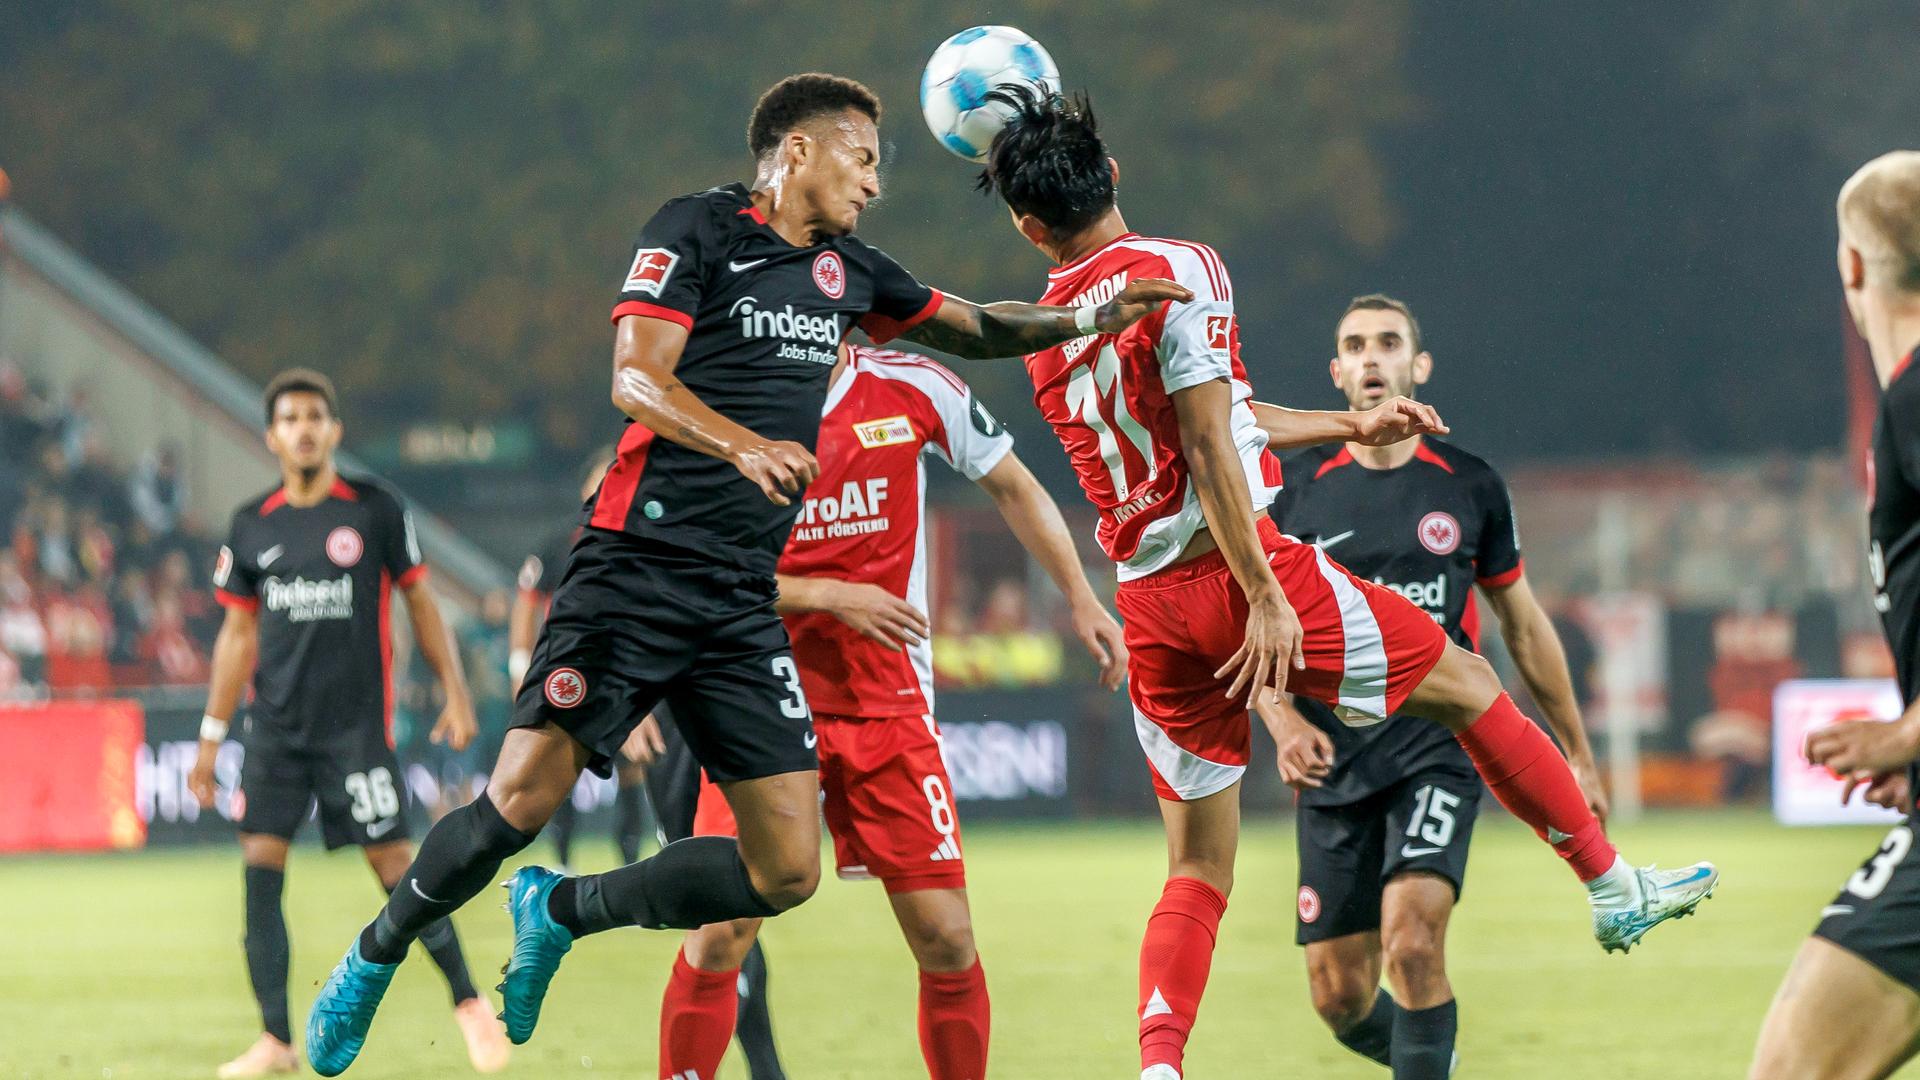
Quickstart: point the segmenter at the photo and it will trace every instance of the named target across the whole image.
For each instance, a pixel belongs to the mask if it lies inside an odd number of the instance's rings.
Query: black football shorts
[[[771,577],[719,565],[697,554],[589,527],[573,548],[514,706],[513,727],[559,726],[591,751],[590,769],[608,776],[621,744],[645,715],[664,700],[693,756],[717,783],[817,769],[812,722],[784,625],[774,610],[775,584]]]
[[[1431,872],[1452,884],[1457,900],[1463,888],[1469,848],[1481,793],[1481,781],[1473,771],[1437,766],[1419,772],[1356,803],[1328,806],[1300,805],[1297,816],[1299,887],[1297,898],[1297,942],[1301,945],[1379,929],[1384,885],[1396,875],[1409,872]]]
[[[1903,984],[1920,993],[1920,866],[1914,855],[1916,820],[1912,817],[1892,829],[1871,857],[1849,877],[1839,894],[1825,908],[1813,934],[1849,950]]]
[[[248,739],[241,772],[239,830],[291,839],[316,805],[324,844],[330,850],[352,845],[365,846],[407,839],[410,834],[404,810],[406,792],[400,764],[387,742],[382,725],[354,725],[361,729],[324,749],[295,748],[264,739]]]

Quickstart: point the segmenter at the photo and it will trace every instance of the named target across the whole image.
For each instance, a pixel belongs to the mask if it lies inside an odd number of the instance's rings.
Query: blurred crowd
[[[188,512],[188,488],[172,446],[127,447],[114,444],[89,413],[84,387],[54,396],[31,384],[16,366],[0,359],[0,490],[0,696],[1,700],[96,692],[113,686],[195,684],[206,679],[209,651],[221,617],[202,579],[217,544]]]

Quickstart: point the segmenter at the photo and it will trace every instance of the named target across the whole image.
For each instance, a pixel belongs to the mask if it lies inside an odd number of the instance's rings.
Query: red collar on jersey
[[[328,492],[328,496],[351,502],[358,500],[358,495],[344,479],[337,477]],[[287,492],[284,486],[268,497],[261,507],[260,513],[263,517],[288,504]]]
[[[1920,346],[1916,346],[1915,349],[1906,354],[1898,363],[1890,375],[1888,381],[1889,386],[1900,378],[1903,373],[1914,363],[1916,357],[1920,357]]]
[[[1321,464],[1314,474],[1315,480],[1340,467],[1354,463],[1356,459],[1348,446],[1343,445],[1335,455]],[[1436,466],[1450,474],[1455,472],[1453,466],[1432,449],[1424,439],[1416,447],[1414,458]]]

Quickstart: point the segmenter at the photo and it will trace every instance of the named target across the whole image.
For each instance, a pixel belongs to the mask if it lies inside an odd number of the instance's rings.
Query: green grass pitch
[[[1557,858],[1497,810],[1482,821],[1448,953],[1462,1018],[1462,1079],[1742,1076],[1759,1021],[1791,954],[1846,875],[1876,846],[1877,829],[1781,829],[1757,814],[1659,815],[1615,833],[1631,859],[1672,864],[1711,857],[1724,869],[1722,889],[1697,918],[1660,928],[1629,956],[1604,956],[1588,935],[1583,895]],[[10,914],[0,956],[0,1078],[120,1080],[206,1077],[257,1033],[239,945],[241,900],[236,847],[109,856],[0,860],[0,909]],[[970,828],[967,849],[978,936],[994,1000],[993,1075],[1006,1078],[1135,1077],[1135,952],[1165,866],[1157,826],[1133,823]],[[768,925],[773,1011],[783,1052],[798,1079],[923,1077],[914,1030],[915,975],[877,884],[829,881],[811,903]],[[1310,1010],[1300,952],[1292,943],[1294,870],[1290,822],[1251,822],[1204,1006],[1188,1054],[1193,1080],[1258,1077],[1385,1078],[1386,1072],[1338,1047]],[[518,1050],[509,1077],[653,1078],[659,1000],[677,936],[633,930],[582,942],[561,969],[534,1041]],[[356,853],[299,848],[291,864],[287,890],[296,1032],[318,982],[375,907],[374,882]],[[398,976],[360,1061],[346,1076],[359,1080],[470,1075],[437,971],[418,951]],[[492,889],[457,917],[478,982],[490,987],[506,952],[509,924]],[[591,857],[611,846],[589,837],[581,846]],[[745,1076],[732,1057],[721,1076]]]

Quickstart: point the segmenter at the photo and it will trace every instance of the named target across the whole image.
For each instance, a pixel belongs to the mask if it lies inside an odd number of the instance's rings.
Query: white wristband
[[[1090,304],[1081,306],[1075,309],[1074,326],[1083,335],[1092,335],[1098,331],[1096,319],[1097,307]]]
[[[517,685],[522,682],[530,667],[531,657],[531,649],[515,649],[510,652],[508,660],[508,671],[511,682]]]
[[[205,714],[202,719],[198,737],[203,741],[223,742],[228,732],[230,726],[228,721],[215,717],[209,714]]]

